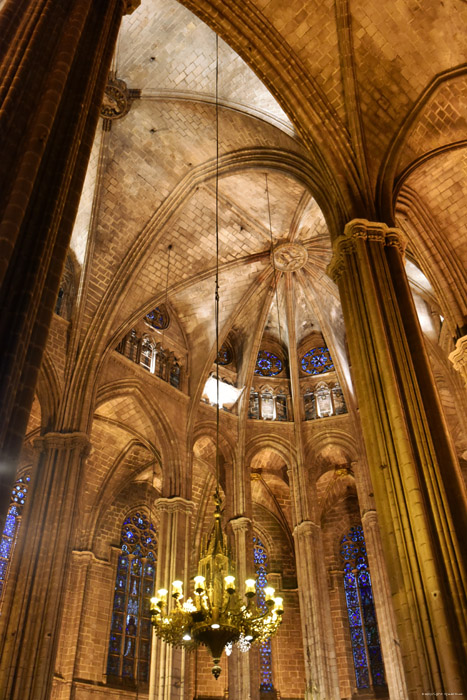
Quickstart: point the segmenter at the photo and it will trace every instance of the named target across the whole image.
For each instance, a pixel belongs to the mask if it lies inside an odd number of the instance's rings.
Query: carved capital
[[[456,349],[449,354],[449,359],[452,363],[456,371],[460,373],[466,385],[467,385],[467,334],[457,340],[456,345]]]
[[[327,273],[336,283],[346,268],[346,257],[355,251],[358,241],[364,240],[373,243],[378,243],[390,247],[397,247],[402,254],[404,254],[406,245],[406,240],[402,231],[398,229],[389,227],[385,224],[380,222],[371,222],[365,219],[355,219],[345,224],[344,233],[336,238],[333,244],[333,257],[327,269]]]
[[[173,497],[171,498],[160,498],[155,501],[155,507],[158,512],[173,513],[181,513],[191,515],[194,508],[194,503],[181,497]]]
[[[377,514],[375,509],[365,509],[362,513],[361,520],[362,518],[362,522],[366,525],[370,525],[378,523],[377,522]]]
[[[252,523],[250,519],[244,516],[240,516],[233,519],[228,522],[234,532],[242,532],[242,531],[246,532],[250,528]]]
[[[91,446],[90,437],[85,433],[77,432],[67,433],[51,432],[34,439],[33,444],[34,448],[41,452],[54,450],[61,451],[69,451],[76,450],[84,456],[88,456]]]
[[[294,538],[300,538],[304,536],[310,535],[314,535],[321,530],[320,526],[312,521],[307,520],[302,522],[295,526],[293,533]]]

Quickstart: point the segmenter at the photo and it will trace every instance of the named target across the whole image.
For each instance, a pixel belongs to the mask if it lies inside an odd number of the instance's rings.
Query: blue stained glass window
[[[233,358],[231,350],[229,346],[224,343],[219,350],[217,358],[217,364],[225,366],[231,364]]]
[[[253,536],[253,549],[255,569],[257,577],[256,582],[257,603],[261,609],[266,610],[265,596],[264,589],[267,584],[267,553],[263,544],[258,536]],[[260,690],[263,692],[272,692],[274,688],[273,684],[271,643],[269,638],[260,647],[260,669],[261,677]]]
[[[260,350],[258,354],[255,369],[255,374],[263,376],[271,376],[278,375],[283,369],[283,364],[279,357],[269,351]]]
[[[148,678],[151,632],[149,600],[154,590],[156,555],[156,534],[153,526],[142,512],[136,512],[125,519],[121,533],[121,553],[118,560],[108,654],[107,674],[109,678],[146,682]]]
[[[354,666],[358,688],[367,688],[373,686],[385,686],[386,684],[371,585],[371,580],[368,565],[363,530],[361,525],[353,528],[341,539],[341,554],[344,564],[344,585],[350,629]]]
[[[301,360],[301,367],[304,372],[311,375],[317,375],[334,370],[334,364],[330,355],[328,348],[324,346],[313,348],[304,354]]]
[[[24,506],[31,477],[29,474],[25,474],[16,481],[12,490],[9,507],[2,536],[0,540],[0,600],[2,595],[5,582],[7,578],[11,558],[15,545],[20,525],[23,507]]]
[[[168,328],[170,320],[166,307],[163,305],[156,307],[152,310],[146,315],[146,319],[154,328],[162,330]]]

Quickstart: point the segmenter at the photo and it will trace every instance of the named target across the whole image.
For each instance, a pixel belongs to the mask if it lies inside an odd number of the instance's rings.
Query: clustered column
[[[79,518],[79,495],[82,484],[83,464],[89,449],[89,437],[82,433],[50,433],[36,440],[36,446],[42,451],[30,485],[28,517],[24,519],[19,534],[10,588],[12,595],[1,619],[2,626],[0,672],[0,697],[12,700],[46,700],[50,693],[65,596],[66,573]]]
[[[419,326],[403,266],[403,240],[400,232],[381,223],[353,219],[334,243],[334,256],[329,271],[339,287],[364,437],[376,501],[405,667],[409,696],[415,698],[422,692],[459,693],[466,690],[465,572],[461,538],[465,538],[465,492],[462,488],[426,355]]]

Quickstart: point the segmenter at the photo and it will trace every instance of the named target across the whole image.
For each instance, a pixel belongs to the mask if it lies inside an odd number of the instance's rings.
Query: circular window
[[[257,357],[255,373],[262,376],[273,376],[279,374],[283,369],[283,364],[279,357],[272,353],[262,350],[260,350]]]
[[[320,374],[334,370],[334,365],[328,349],[327,347],[315,347],[305,353],[301,359],[301,367],[304,372],[311,375],[315,375]]]

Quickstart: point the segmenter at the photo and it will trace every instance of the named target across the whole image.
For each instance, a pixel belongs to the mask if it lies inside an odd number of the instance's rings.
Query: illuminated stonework
[[[275,248],[273,255],[273,259],[275,268],[281,271],[285,271],[289,272],[301,269],[306,263],[308,259],[308,254],[304,246],[297,243],[283,243]]]

